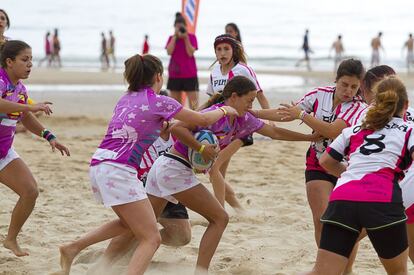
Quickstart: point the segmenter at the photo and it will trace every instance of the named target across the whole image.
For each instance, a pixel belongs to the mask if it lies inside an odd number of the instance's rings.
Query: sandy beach
[[[43,275],[59,270],[59,245],[73,239],[115,217],[112,211],[95,202],[89,187],[88,170],[90,158],[103,137],[114,105],[121,94],[122,90],[106,91],[74,92],[68,91],[56,92],[49,90],[37,91],[31,95],[38,101],[52,100],[54,113],[51,117],[41,117],[42,122],[57,135],[62,142],[71,149],[71,157],[63,157],[56,153],[52,153],[46,141],[27,133],[16,135],[14,145],[16,150],[28,165],[39,184],[40,194],[34,211],[20,234],[20,243],[31,252],[29,257],[16,258],[7,250],[0,246],[0,275],[18,274]],[[278,274],[293,274],[311,269],[316,254],[311,213],[306,200],[304,177],[304,157],[309,143],[273,141],[255,136],[256,140],[253,146],[242,148],[232,160],[228,173],[228,180],[234,187],[240,200],[247,211],[245,215],[238,215],[228,207],[231,218],[211,265],[211,274],[223,275],[228,274]],[[199,242],[207,222],[197,214],[190,212],[193,235],[191,243],[184,247],[178,248],[163,246],[157,251],[147,274],[192,274],[196,259]],[[111,72],[93,72],[35,69],[26,83],[30,85],[104,85],[124,85],[122,74]],[[381,265],[369,241],[365,239],[361,243],[355,266],[355,274],[386,274]],[[75,260],[71,274],[85,274],[94,265],[106,246],[107,241],[88,248]],[[0,185],[0,241],[5,237],[12,208],[18,197],[4,185]],[[316,82],[329,82],[332,77],[332,72],[274,71],[277,76],[295,76],[309,78]],[[276,106],[298,96],[274,92],[271,105]],[[123,258],[115,265],[113,274],[122,274],[126,269],[128,258]],[[295,122],[278,125],[306,132],[310,130]],[[412,92],[414,85],[414,79],[402,75],[403,79]],[[211,189],[206,176],[201,176],[200,180]],[[414,266],[409,262],[409,271],[414,273]]]

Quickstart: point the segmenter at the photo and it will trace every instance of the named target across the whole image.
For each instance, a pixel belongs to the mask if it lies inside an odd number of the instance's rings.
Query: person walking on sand
[[[111,59],[113,64],[112,65],[112,66],[115,70],[116,65],[115,48],[115,44],[116,40],[113,34],[113,32],[111,29],[109,32],[109,44],[107,52],[108,54],[108,59]]]
[[[301,48],[304,52],[305,57],[301,59],[296,63],[296,67],[300,66],[300,65],[304,60],[308,71],[311,71],[310,60],[309,54],[314,52],[310,49],[309,40],[309,30],[307,29],[306,28],[305,33],[303,40],[303,43]]]
[[[18,243],[17,236],[33,210],[39,193],[37,183],[28,167],[14,150],[12,146],[15,134],[17,121],[21,121],[25,127],[35,135],[42,137],[48,141],[54,152],[56,148],[63,155],[70,155],[69,151],[64,145],[60,143],[56,137],[39,122],[33,114],[33,112],[41,111],[50,116],[52,112],[49,106],[50,102],[34,104],[28,104],[28,97],[26,89],[21,80],[28,78],[32,67],[32,51],[30,46],[22,41],[14,40],[10,40],[3,45],[0,54],[0,92],[2,96],[0,102],[0,182],[14,191],[19,197],[19,198],[12,212],[8,233],[3,242],[4,247],[11,250],[17,256],[25,256],[29,255],[28,251],[20,247]]]
[[[58,36],[58,30],[56,27],[54,30],[54,34],[52,38],[52,50],[53,48],[52,55],[52,65],[57,63],[58,68],[62,67],[60,54],[61,48],[61,43]]]
[[[337,40],[333,42],[332,47],[331,45],[330,53],[333,49],[335,51],[334,62],[334,72],[336,72],[339,64],[342,61],[343,57],[344,49],[342,41],[342,35],[338,35]]]
[[[41,67],[41,64],[45,61],[47,61],[47,67],[49,67],[51,66],[52,58],[52,53],[50,39],[50,32],[48,31],[45,36],[45,57],[40,60],[38,66]]]
[[[408,38],[406,42],[404,44],[403,49],[407,49],[406,63],[407,67],[407,72],[411,71],[410,70],[410,66],[414,63],[414,40],[412,36],[412,33],[410,33]]]
[[[149,39],[148,35],[145,35],[144,37],[144,41],[142,49],[142,53],[143,55],[149,53],[150,45],[149,47],[148,39]]]
[[[377,37],[373,38],[371,41],[372,54],[371,59],[371,67],[378,66],[380,63],[380,50],[381,48],[384,52],[384,49],[381,42],[382,32],[379,32]]]
[[[101,32],[101,44],[100,42],[101,48],[101,56],[100,54],[101,68],[103,70],[107,70],[109,67],[109,59],[108,54],[107,41],[104,32]]]

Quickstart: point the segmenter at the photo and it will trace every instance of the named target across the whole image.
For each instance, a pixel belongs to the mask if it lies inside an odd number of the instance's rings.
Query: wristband
[[[55,137],[48,129],[43,129],[41,132],[41,137],[42,137],[48,141],[50,142],[51,140],[56,139],[56,135]]]
[[[306,113],[303,109],[300,113],[298,118],[303,121],[304,117],[307,115],[307,111]]]
[[[220,110],[223,111],[225,117],[227,114],[227,110],[223,107],[219,107]]]
[[[205,144],[202,144],[199,150],[197,151],[201,154],[202,154],[206,146]]]

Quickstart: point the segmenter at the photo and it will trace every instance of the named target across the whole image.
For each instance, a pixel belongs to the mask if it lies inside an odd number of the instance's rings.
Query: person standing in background
[[[45,61],[47,60],[48,62],[47,67],[50,67],[51,65],[52,59],[52,55],[50,39],[50,33],[48,30],[45,37],[45,57],[40,60],[38,66],[41,67],[41,64]]]
[[[188,96],[190,108],[194,110],[198,107],[198,82],[196,62],[195,60],[194,53],[198,48],[196,35],[188,33],[185,20],[181,14],[177,12],[174,24],[175,30],[174,34],[169,37],[167,43],[166,48],[167,52],[171,57],[168,69],[169,76],[167,85],[167,89],[170,90],[171,97],[172,97],[184,105],[182,98],[183,91]]]
[[[113,30],[109,31],[109,46],[107,51],[108,55],[108,59],[111,58],[112,60],[114,70],[116,66],[115,48],[115,42],[116,40],[113,34]],[[109,66],[109,60],[108,62],[108,68]]]
[[[296,68],[297,67],[304,61],[306,62],[306,64],[308,71],[311,71],[310,60],[309,54],[314,52],[310,49],[309,42],[309,31],[310,30],[306,29],[303,41],[302,49],[303,49],[305,56],[304,58],[299,60],[296,64]]]
[[[4,44],[9,38],[5,36],[4,35],[5,30],[10,28],[10,21],[8,16],[6,12],[2,9],[0,9],[0,46]]]
[[[342,35],[338,35],[337,39],[332,45],[330,51],[335,50],[334,63],[334,72],[336,72],[338,67],[338,64],[342,61],[343,57],[344,49],[342,41]]]
[[[242,43],[242,41],[240,31],[238,27],[235,23],[228,23],[225,27],[225,33],[230,35],[241,43]]]
[[[410,69],[410,65],[414,62],[414,51],[413,53],[414,45],[414,40],[411,33],[410,32],[408,40],[404,43],[403,50],[406,48],[407,50],[406,62],[407,66],[407,71],[408,73]]]
[[[142,52],[143,55],[149,53],[149,46],[148,41],[148,37],[147,33],[144,37],[144,41],[143,45]]]
[[[60,55],[61,45],[60,41],[58,37],[58,30],[56,27],[54,30],[54,34],[52,38],[52,45],[53,49],[52,54],[52,60],[51,64],[53,65],[56,61],[58,66],[58,67],[62,67]]]
[[[101,32],[101,56],[100,54],[101,68],[103,70],[105,70],[109,68],[109,59],[108,55],[107,42],[104,32]]]
[[[382,32],[379,32],[377,37],[373,38],[371,41],[372,54],[371,59],[371,67],[378,66],[380,63],[380,55],[379,51],[381,48],[384,52],[384,49],[381,42]]]

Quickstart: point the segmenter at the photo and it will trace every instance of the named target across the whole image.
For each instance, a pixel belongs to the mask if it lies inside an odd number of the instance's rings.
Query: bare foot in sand
[[[65,274],[69,275],[70,270],[74,259],[80,251],[76,248],[71,247],[71,245],[63,245],[59,247],[60,253],[60,264],[62,269],[60,273],[58,274]]]
[[[24,256],[28,256],[29,255],[28,251],[21,249],[16,240],[6,240],[8,239],[4,240],[3,245],[6,248],[12,251],[16,256],[20,257]]]

